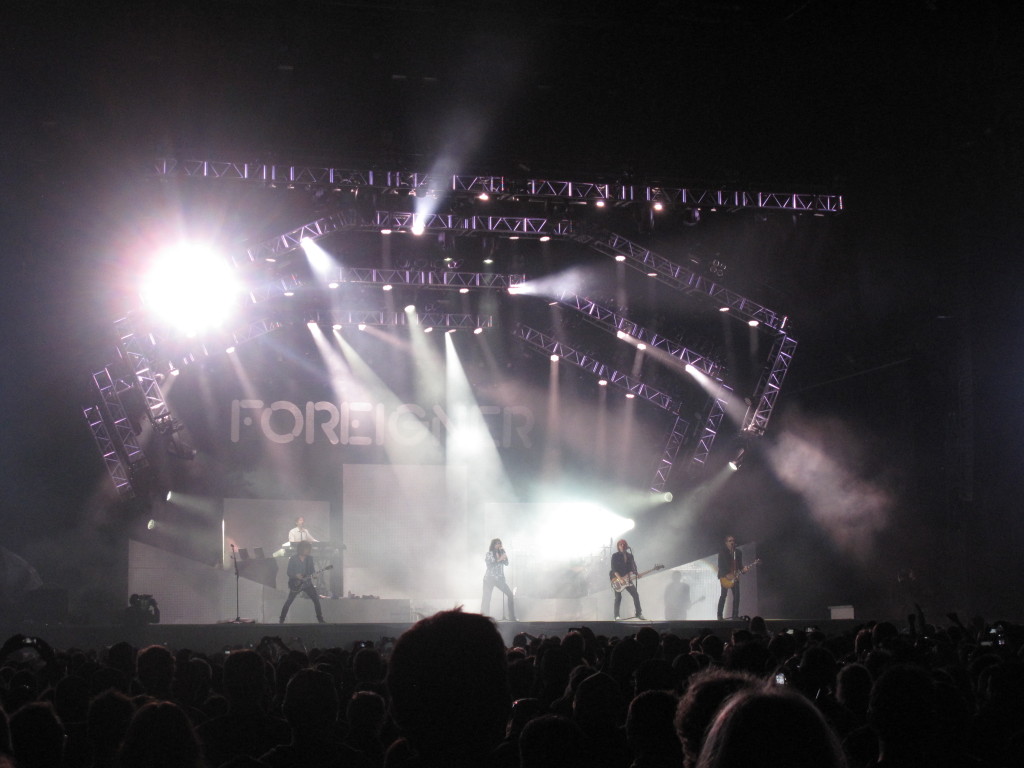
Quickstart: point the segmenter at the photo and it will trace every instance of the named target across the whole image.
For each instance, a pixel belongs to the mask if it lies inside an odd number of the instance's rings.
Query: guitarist
[[[740,587],[739,575],[743,570],[743,559],[742,552],[736,548],[736,540],[734,535],[727,535],[724,541],[724,546],[720,551],[718,557],[718,579],[728,578],[734,580],[731,588],[722,584],[717,610],[717,619],[722,621],[727,594],[731,589],[732,593],[731,619],[739,619]]]
[[[636,583],[638,569],[633,555],[626,539],[620,539],[616,545],[617,551],[611,556],[611,578],[625,578],[631,581],[624,589],[629,592],[633,600],[635,611],[635,618],[643,619],[642,611]],[[614,607],[614,618],[618,621],[622,595],[621,591],[615,590]]]
[[[312,546],[311,541],[300,541],[296,547],[296,554],[289,559],[287,570],[287,574],[289,585],[289,595],[281,611],[279,622],[283,624],[285,620],[290,607],[300,592],[304,592],[313,602],[318,622],[325,623],[318,593],[312,582],[312,577],[315,573],[315,567],[313,558],[311,554]]]

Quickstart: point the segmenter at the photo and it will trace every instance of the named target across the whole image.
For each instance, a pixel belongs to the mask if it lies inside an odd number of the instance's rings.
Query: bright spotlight
[[[415,220],[411,228],[411,233],[416,236],[419,236],[423,234],[425,230],[424,224],[420,220]]]
[[[476,198],[482,201],[486,201],[489,200],[489,196],[487,192],[481,192]]]
[[[473,333],[476,335],[482,334],[483,333],[483,329],[482,327],[478,327],[474,329]]]
[[[607,380],[602,378],[598,380],[598,385],[604,387],[605,387],[609,384]]]
[[[171,501],[173,496],[173,491],[168,491],[165,497],[165,501]]]
[[[331,289],[336,289],[338,288],[340,284],[336,281],[332,281],[328,283],[328,287]]]
[[[558,354],[552,354],[549,359],[553,362],[558,362],[560,358]]]
[[[336,323],[331,326],[334,331],[338,331],[342,330],[342,326],[340,323]]]
[[[671,492],[666,492],[661,495],[661,499],[664,503],[668,503],[672,502],[674,497]]]
[[[637,349],[641,351],[646,350],[647,346],[645,343],[641,342],[637,344]]]
[[[469,289],[465,287],[459,289],[459,293],[462,294],[467,294],[469,293]]]
[[[628,338],[626,333],[620,330],[616,332],[616,337],[621,340]]]
[[[388,235],[392,234],[392,229],[388,228],[382,228],[379,232],[383,235]]]
[[[647,276],[652,278],[657,277],[658,272],[649,272],[648,271]]]
[[[456,329],[452,328],[454,329],[448,329],[446,330],[446,334],[454,334],[456,331]]]
[[[595,201],[595,206],[599,208],[603,208],[606,204],[604,200],[603,199],[599,199]]]
[[[227,355],[228,354],[234,354],[236,350],[236,346],[229,346],[226,350]]]
[[[662,211],[664,208],[664,204],[659,201],[660,202],[655,202],[652,207],[656,211]]]
[[[389,284],[386,284],[382,286],[382,290],[386,292],[393,290],[393,286]]]
[[[622,254],[619,254],[615,255],[614,260],[618,262],[623,262],[626,260],[626,256]]]
[[[738,471],[742,467],[745,457],[745,448],[740,448],[732,460],[730,460],[728,464],[731,470]]]
[[[367,325],[363,323],[359,323],[357,327],[359,331],[365,331]]]
[[[719,308],[719,311],[724,313],[730,311],[730,308],[727,306],[723,306]]]
[[[409,313],[413,313],[417,310],[414,304],[409,304],[404,307],[405,312]]]
[[[147,524],[147,530],[151,530],[150,531],[154,530],[157,526],[155,519],[150,519]]]
[[[491,258],[486,258],[483,260],[483,264],[488,265],[494,264],[494,260]]]
[[[147,308],[164,321],[190,335],[222,325],[236,306],[242,288],[234,271],[226,260],[208,245],[192,243],[183,243],[162,250],[155,258],[149,272],[141,281],[140,296]]]
[[[544,235],[539,238],[540,242],[547,242],[551,240],[550,236]]]
[[[748,321],[748,325],[751,327],[755,327],[759,326],[759,321],[755,319],[752,319]]]
[[[429,327],[425,327],[423,332],[426,333],[432,333],[434,329],[432,326],[427,326]]]
[[[630,392],[625,395],[626,399],[633,399],[635,398],[635,394],[631,392]]]

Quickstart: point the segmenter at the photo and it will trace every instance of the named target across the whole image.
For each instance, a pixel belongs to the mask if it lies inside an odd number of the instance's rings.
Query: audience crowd
[[[391,644],[358,643],[354,648],[293,649],[275,637],[265,637],[256,647],[211,654],[154,645],[138,649],[124,642],[103,649],[51,648],[42,638],[10,637],[0,652],[0,768],[216,768],[226,766],[377,768],[556,768],[886,768],[923,767],[1010,768],[1024,765],[1024,628],[1009,623],[961,622],[954,613],[935,625],[916,612],[903,627],[874,621],[834,635],[810,627],[772,632],[758,616],[725,639],[708,628],[689,638],[643,626],[630,636],[604,637],[583,625],[558,638],[518,634],[507,648],[492,619],[454,609],[420,620]]]

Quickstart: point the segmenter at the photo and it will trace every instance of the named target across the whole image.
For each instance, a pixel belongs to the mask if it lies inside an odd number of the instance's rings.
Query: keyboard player
[[[314,537],[305,526],[305,522],[304,517],[300,516],[295,521],[295,527],[290,530],[288,534],[288,543],[295,543],[303,541],[314,542],[320,541]]]

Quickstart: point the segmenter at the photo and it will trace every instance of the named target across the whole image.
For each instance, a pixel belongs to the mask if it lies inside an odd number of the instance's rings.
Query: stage
[[[224,652],[236,648],[256,647],[265,636],[280,638],[288,647],[301,650],[337,647],[351,649],[359,642],[373,642],[375,646],[385,648],[413,622],[379,623],[264,623],[154,624],[138,627],[111,625],[82,626],[25,622],[15,625],[5,625],[2,630],[5,639],[16,633],[40,637],[56,649],[100,649],[124,640],[138,648],[158,643],[174,650],[185,648],[208,654]],[[642,627],[650,626],[660,633],[670,633],[687,638],[710,632],[727,641],[733,630],[746,627],[744,621],[641,621],[631,620],[584,622],[597,636],[624,638],[633,635]],[[510,647],[516,634],[523,633],[536,637],[562,636],[582,623],[562,622],[515,622],[497,621],[497,626],[506,644]],[[816,627],[830,637],[851,631],[861,622],[852,619],[823,621],[767,619],[770,632]]]

